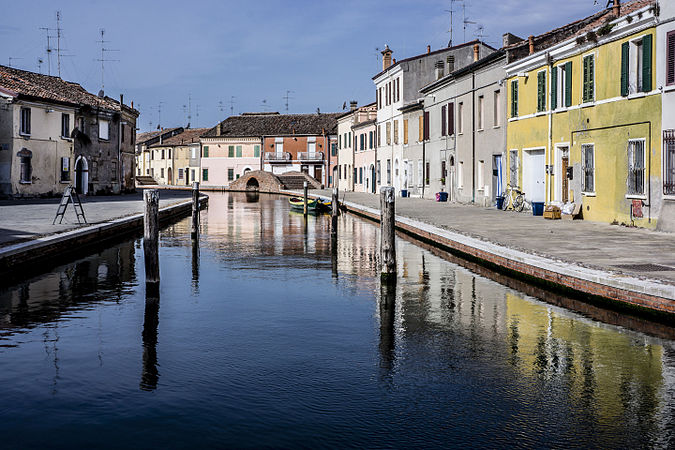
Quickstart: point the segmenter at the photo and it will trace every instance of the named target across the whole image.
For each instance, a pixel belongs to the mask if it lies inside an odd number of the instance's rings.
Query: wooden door
[[[564,155],[561,159],[561,178],[562,202],[567,204],[568,200],[568,190],[569,192],[568,185],[569,181],[567,175],[567,171],[569,164],[569,157]]]

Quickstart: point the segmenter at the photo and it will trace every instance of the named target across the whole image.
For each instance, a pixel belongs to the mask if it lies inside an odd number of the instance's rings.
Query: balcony
[[[299,152],[298,155],[298,160],[303,161],[319,161],[319,162],[323,161],[324,157],[324,156],[323,152]]]
[[[291,154],[288,152],[265,152],[264,160],[272,163],[276,162],[280,162],[282,163],[291,161]]]

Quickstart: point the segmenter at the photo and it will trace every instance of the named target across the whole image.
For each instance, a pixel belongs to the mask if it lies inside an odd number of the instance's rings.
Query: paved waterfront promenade
[[[69,205],[62,224],[51,225],[61,198],[46,199],[6,200],[0,202],[0,247],[37,238],[43,236],[74,229],[84,225],[78,225],[75,213],[71,205]],[[116,219],[143,212],[142,189],[134,194],[110,196],[95,196],[83,198],[83,207],[89,225],[104,223]],[[160,208],[189,199],[192,191],[168,190],[162,190],[160,194]]]
[[[404,198],[396,197],[396,215],[415,220],[498,245],[551,259],[611,272],[627,274],[633,277],[655,279],[675,286],[675,234],[583,221],[550,220],[532,216],[531,212],[520,213],[503,211],[497,209],[437,202],[415,198]],[[340,192],[340,199],[379,210],[379,195],[351,192]],[[309,192],[330,198],[329,190]]]

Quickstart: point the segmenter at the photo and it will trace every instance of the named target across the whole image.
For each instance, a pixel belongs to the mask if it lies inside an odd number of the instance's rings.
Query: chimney
[[[440,60],[435,63],[435,79],[437,80],[443,77],[444,75],[444,64],[442,60]]]
[[[427,45],[427,52],[425,53],[429,54],[431,51],[431,46],[429,45]]]
[[[383,56],[382,61],[382,69],[383,71],[387,69],[391,66],[392,55],[393,51],[387,46],[389,45],[385,45],[385,49],[381,52]]]
[[[123,94],[120,94],[120,106],[122,106],[124,104],[123,99]]]
[[[448,56],[447,56],[446,60],[448,68],[448,74],[449,74],[455,70],[455,60],[454,55],[450,55]]]
[[[617,17],[619,17],[620,13],[620,8],[621,10],[620,4],[620,0],[614,0],[612,10],[613,8],[613,14]]]
[[[530,55],[534,53],[534,37],[535,36],[531,35],[528,37],[529,49],[529,53]]]
[[[134,109],[134,103],[135,102],[131,101],[131,108]]]
[[[393,64],[396,64],[396,58],[393,58]]]
[[[504,47],[523,41],[523,39],[510,33],[504,33],[502,37],[503,42],[502,46]]]
[[[474,62],[479,60],[480,50],[480,44],[476,43],[473,47],[473,58]]]
[[[216,127],[216,135],[219,136],[222,134],[222,124],[220,123],[218,123]]]
[[[353,100],[351,101],[350,102],[350,111],[354,112],[357,108],[357,101]]]

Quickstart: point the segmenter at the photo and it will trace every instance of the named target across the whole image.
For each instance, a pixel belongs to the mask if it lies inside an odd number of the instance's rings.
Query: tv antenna
[[[51,75],[51,51],[52,53],[53,49],[51,46],[51,38],[54,37],[50,35],[49,32],[52,29],[45,27],[40,27],[39,29],[45,31],[47,40],[47,45],[46,50],[48,65],[48,75],[52,76]]]
[[[157,129],[161,129],[161,115],[162,105],[166,103],[162,101],[161,101],[159,102],[158,102],[157,106],[153,107],[153,109],[157,109],[158,113],[158,122]],[[152,122],[148,122],[150,123],[151,126],[152,124]]]
[[[449,12],[450,14],[450,26],[449,31],[450,37],[448,45],[450,48],[453,44],[453,19],[454,7],[454,3],[458,2],[462,2],[463,4],[463,0],[451,0],[451,5],[449,10],[445,10],[445,12]]]
[[[195,127],[198,127],[199,121],[199,116],[200,106],[198,103],[195,108],[196,108],[196,114],[195,123]]]
[[[290,93],[293,93],[293,91],[287,89],[286,94],[283,98],[285,99],[285,110],[287,114],[289,111],[289,99],[291,99],[294,97],[290,97]]]
[[[57,27],[56,29],[57,33],[57,66],[58,76],[60,79],[61,75],[61,50],[60,46],[61,34],[62,29],[60,28],[61,13],[60,11],[56,11],[56,15]]]
[[[40,57],[39,56],[37,60],[38,68],[38,73],[42,74],[41,69],[41,67],[44,62],[44,60]]]
[[[483,38],[486,36],[484,32],[484,26],[481,24],[477,24],[477,28],[475,34],[478,40],[483,41]]]
[[[97,61],[101,61],[101,90],[104,91],[104,73],[105,69],[104,62],[119,62],[119,59],[106,59],[105,56],[106,52],[118,52],[118,49],[110,49],[105,47],[105,44],[109,42],[104,39],[105,31],[102,27],[100,30],[101,40],[97,42],[101,43],[101,57]]]
[[[230,111],[232,117],[234,114],[235,96],[231,96],[230,103]]]
[[[8,60],[8,67],[12,68],[12,61],[23,59],[22,57],[9,57]]]
[[[268,107],[267,100],[265,99],[263,99],[261,104],[261,108],[262,106],[264,112],[266,112]]]

